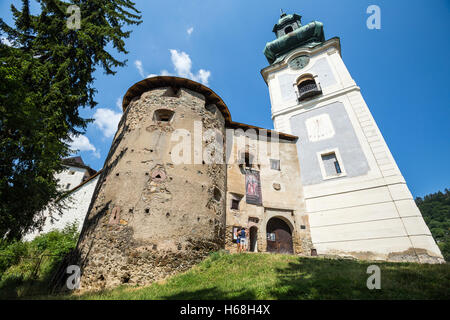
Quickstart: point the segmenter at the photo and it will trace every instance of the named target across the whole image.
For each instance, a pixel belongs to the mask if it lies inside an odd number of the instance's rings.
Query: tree
[[[423,199],[418,196],[415,200],[421,212],[423,217],[440,249],[446,261],[450,261],[450,189],[445,189],[444,193],[440,191],[439,192],[427,195]]]
[[[61,159],[71,153],[69,145],[71,138],[82,133],[91,120],[82,118],[79,113],[79,108],[96,106],[93,74],[100,66],[106,74],[115,75],[114,69],[125,65],[126,61],[116,60],[110,51],[126,54],[124,39],[129,38],[131,31],[123,31],[125,25],[139,25],[142,21],[134,3],[128,0],[74,0],[70,1],[52,0],[35,0],[40,6],[40,12],[34,16],[30,11],[30,0],[22,0],[21,11],[12,4],[11,9],[14,19],[14,26],[9,26],[0,18],[0,35],[5,35],[11,45],[0,43],[0,239],[18,239],[23,235],[43,224],[43,217],[40,213],[52,203],[53,210],[61,211],[61,205],[54,201],[63,195],[58,189],[54,174],[62,170]],[[67,28],[67,19],[72,12],[67,13],[68,5],[76,5],[80,8],[81,28],[77,30]]]

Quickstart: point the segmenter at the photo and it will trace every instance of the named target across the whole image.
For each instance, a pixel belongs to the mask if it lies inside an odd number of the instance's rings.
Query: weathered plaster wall
[[[79,262],[82,268],[81,285],[83,289],[111,287],[122,283],[145,284],[165,277],[176,272],[185,270],[202,259],[210,252],[224,248],[226,168],[225,164],[177,164],[173,161],[172,150],[179,141],[171,141],[174,130],[184,129],[192,133],[196,121],[203,130],[214,129],[224,135],[224,118],[212,105],[209,112],[205,107],[205,97],[183,87],[177,92],[169,88],[158,88],[146,92],[132,100],[125,111],[114,139],[90,207],[77,248],[79,253]],[[159,109],[168,109],[175,112],[170,123],[154,121],[154,112]],[[202,141],[205,149],[211,141]]]
[[[64,200],[67,207],[64,211],[62,215],[54,214],[51,216],[50,212],[46,211],[42,214],[46,217],[44,225],[41,231],[37,231],[27,234],[23,240],[30,241],[41,234],[47,233],[53,230],[61,230],[69,224],[77,223],[78,227],[78,231],[81,231],[92,197],[99,176],[97,176],[90,180],[74,191]],[[84,170],[83,168],[78,170]]]
[[[55,177],[58,181],[58,187],[63,190],[70,190],[78,186],[82,182],[84,178],[87,174],[87,169],[75,167],[64,166],[65,168],[64,170],[59,173],[55,175]]]
[[[231,147],[230,153],[233,160],[227,167],[227,215],[226,248],[232,252],[237,250],[236,244],[232,241],[233,227],[243,226],[247,228],[254,226],[258,228],[257,252],[266,252],[266,225],[270,218],[278,217],[288,222],[292,230],[294,252],[300,254],[309,254],[311,246],[308,217],[305,213],[303,194],[300,178],[300,173],[295,142],[280,140],[280,143],[272,142],[269,137],[267,141],[249,138],[243,143],[243,135],[237,131],[233,136],[232,144],[226,144]],[[245,192],[245,174],[238,162],[240,155],[247,149],[255,157],[251,168],[260,172],[262,200],[262,206],[246,203]],[[231,202],[236,196],[241,197],[239,210],[231,209]],[[280,159],[280,170],[273,170],[270,165],[270,159]],[[305,225],[304,230],[299,226]],[[268,150],[267,154],[264,150]]]

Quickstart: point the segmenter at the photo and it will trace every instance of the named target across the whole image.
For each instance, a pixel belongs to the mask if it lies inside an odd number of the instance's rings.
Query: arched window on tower
[[[314,96],[321,94],[322,92],[320,85],[311,74],[305,74],[298,78],[296,82],[298,101],[301,101]]]
[[[285,34],[287,34],[293,31],[293,27],[291,26],[287,26],[284,30]]]

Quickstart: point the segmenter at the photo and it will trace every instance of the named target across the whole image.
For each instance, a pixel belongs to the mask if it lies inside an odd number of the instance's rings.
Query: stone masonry
[[[91,203],[77,247],[82,270],[81,285],[82,289],[99,289],[112,287],[124,283],[143,285],[187,269],[201,260],[210,252],[224,248],[225,233],[225,220],[226,164],[173,164],[171,151],[177,142],[171,141],[172,132],[180,128],[194,133],[194,121],[201,124],[203,131],[212,129],[224,135],[224,118],[214,105],[205,107],[205,96],[186,88],[161,87],[149,90],[134,98],[124,112]],[[159,111],[172,117],[169,121],[158,121]],[[207,149],[208,141],[203,141],[203,148]]]

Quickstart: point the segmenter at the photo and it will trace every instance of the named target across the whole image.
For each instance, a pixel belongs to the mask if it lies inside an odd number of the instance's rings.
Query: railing
[[[306,83],[308,84],[299,85],[298,88],[298,94],[299,92],[298,100],[300,101],[305,99],[322,93],[322,91],[319,84],[314,83]]]

